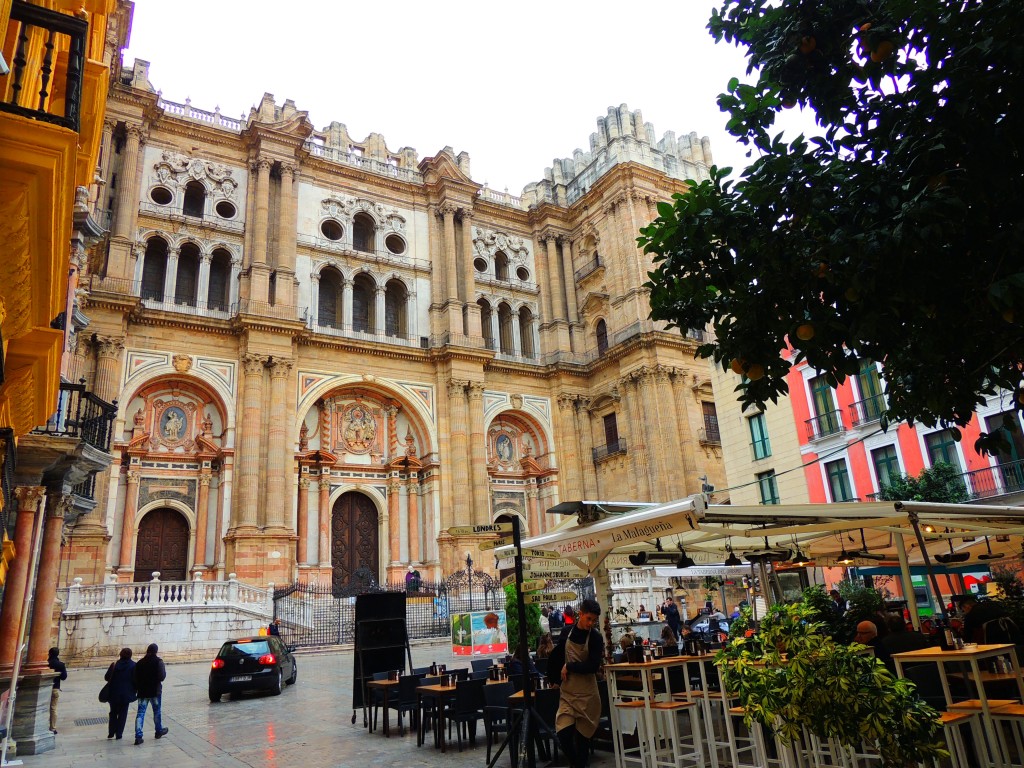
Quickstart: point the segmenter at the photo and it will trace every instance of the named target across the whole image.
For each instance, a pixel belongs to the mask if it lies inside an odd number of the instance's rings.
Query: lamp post
[[[469,610],[472,612],[473,608],[472,577],[473,573],[472,566],[473,568],[473,561],[470,552],[467,551],[466,556],[466,561],[469,595]]]

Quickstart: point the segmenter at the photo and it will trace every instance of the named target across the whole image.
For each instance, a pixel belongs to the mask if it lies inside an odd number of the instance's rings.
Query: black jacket
[[[134,680],[134,673],[137,663],[129,659],[120,659],[112,663],[103,678],[110,684],[109,691],[109,703],[114,706],[127,704],[137,699],[136,688]]]
[[[139,698],[156,698],[162,694],[162,682],[166,677],[166,669],[163,661],[159,656],[146,654],[136,665],[134,672],[134,680]]]
[[[604,658],[604,641],[599,631],[595,628],[590,631],[587,639],[588,645],[588,659],[584,662],[565,663],[566,644],[571,634],[576,634],[575,642],[581,641],[582,631],[573,626],[565,629],[562,633],[558,643],[549,657],[547,671],[547,679],[551,684],[560,685],[562,681],[562,670],[565,666],[571,674],[596,674],[603,664]]]
[[[60,684],[62,680],[66,680],[68,676],[66,665],[61,660],[53,658],[48,659],[48,666],[56,672],[53,683],[53,688],[59,690],[61,686]]]

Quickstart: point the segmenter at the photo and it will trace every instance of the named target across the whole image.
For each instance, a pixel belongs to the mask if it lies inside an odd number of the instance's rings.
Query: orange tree
[[[652,316],[684,329],[712,324],[716,339],[699,347],[698,354],[746,375],[738,390],[741,402],[761,405],[788,392],[785,377],[793,362],[805,359],[836,387],[869,359],[884,363],[888,406],[881,424],[903,420],[956,427],[966,425],[978,405],[1005,392],[1018,410],[1024,405],[1021,366],[1024,354],[1024,208],[1020,204],[1024,178],[1024,39],[1019,33],[1019,3],[1010,0],[726,0],[707,25],[716,40],[745,47],[752,84],[733,79],[719,99],[730,132],[749,146],[756,158],[733,182],[727,169],[713,168],[709,179],[658,205],[659,218],[642,230],[639,241],[656,263],[650,281]],[[822,136],[785,141],[771,132],[776,113],[798,103],[813,111]],[[1006,436],[999,430],[979,440],[980,449],[999,448]],[[780,353],[789,343],[793,359]]]

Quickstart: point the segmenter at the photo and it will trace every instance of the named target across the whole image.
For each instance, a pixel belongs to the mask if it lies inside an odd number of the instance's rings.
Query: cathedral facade
[[[313,579],[343,584],[361,567],[380,580],[398,580],[411,565],[427,579],[457,570],[469,552],[482,563],[477,536],[450,537],[447,528],[518,518],[531,535],[559,523],[545,510],[564,499],[667,501],[724,481],[709,367],[693,357],[701,332],[680,333],[650,320],[645,280],[651,264],[635,243],[638,230],[656,216],[656,204],[709,173],[709,141],[668,133],[656,141],[653,127],[624,105],[599,118],[588,149],[556,162],[518,198],[472,181],[468,155],[447,147],[423,159],[412,148],[390,149],[379,134],[357,142],[339,122],[318,131],[290,100],[278,105],[269,93],[243,120],[163,100],[139,60],[111,88],[102,136],[97,203],[110,233],[92,251],[76,300],[90,325],[76,338],[73,375],[117,407],[112,467],[95,478],[96,508],[73,525],[64,556],[63,581],[148,580],[222,579],[229,573],[255,585]]]

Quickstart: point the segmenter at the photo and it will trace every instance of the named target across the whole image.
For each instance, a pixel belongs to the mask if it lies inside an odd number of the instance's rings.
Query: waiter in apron
[[[550,657],[548,670],[549,680],[560,688],[560,701],[555,720],[555,727],[560,744],[571,768],[586,768],[590,750],[590,742],[597,728],[601,713],[601,700],[596,677],[604,661],[604,642],[597,627],[601,609],[596,600],[586,599],[581,602],[576,623],[563,631],[559,643]]]

